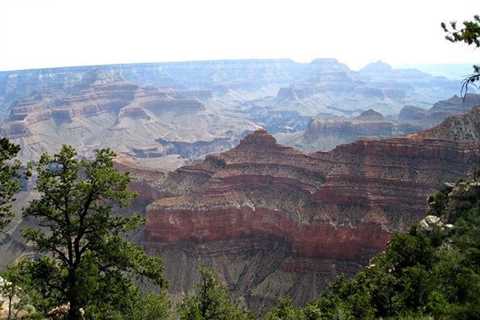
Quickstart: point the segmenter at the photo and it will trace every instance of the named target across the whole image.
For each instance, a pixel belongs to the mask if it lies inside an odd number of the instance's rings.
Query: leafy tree
[[[457,22],[451,22],[448,24],[443,22],[441,25],[443,29],[447,34],[446,39],[452,42],[462,42],[468,45],[472,45],[477,48],[480,47],[480,15],[475,15],[473,19],[469,21],[464,21],[461,27],[459,27]],[[462,91],[466,94],[468,90],[469,85],[473,84],[480,80],[480,65],[473,65],[474,72],[465,79],[462,87]]]
[[[38,175],[36,189],[40,195],[38,199],[32,201],[24,211],[24,216],[35,221],[39,227],[24,229],[24,237],[35,246],[41,258],[29,260],[22,266],[27,284],[36,307],[45,314],[53,310],[64,310],[66,319],[81,319],[83,314],[85,318],[106,319],[118,318],[133,319],[138,310],[135,306],[137,299],[142,296],[137,286],[138,281],[146,281],[157,286],[163,291],[166,285],[163,275],[163,266],[160,258],[147,256],[141,248],[125,240],[125,236],[143,221],[139,216],[123,217],[114,213],[117,208],[128,205],[135,195],[127,190],[129,175],[118,172],[113,166],[114,153],[107,149],[98,150],[94,160],[79,160],[74,149],[69,146],[63,146],[60,152],[54,155],[43,154],[35,168]]]
[[[1,138],[0,141],[0,230],[2,230],[11,220],[13,216],[12,207],[12,203],[15,199],[14,196],[20,189],[19,173],[20,162],[14,159],[20,150],[19,146],[12,143],[6,138]]]
[[[205,268],[200,268],[200,283],[197,285],[195,294],[186,297],[179,308],[179,315],[181,320],[242,320],[253,319],[252,315],[245,310],[232,300],[227,289],[219,280],[216,275],[212,270]]]

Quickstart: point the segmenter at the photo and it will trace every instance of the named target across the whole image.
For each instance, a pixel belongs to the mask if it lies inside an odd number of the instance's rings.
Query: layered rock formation
[[[406,106],[399,112],[399,121],[403,123],[408,123],[425,128],[430,128],[440,123],[448,117],[451,116],[465,113],[469,111],[474,107],[480,106],[480,94],[468,94],[464,97],[460,97],[456,95],[448,99],[439,101],[437,102],[428,110],[412,106]]]
[[[370,109],[353,118],[337,117],[330,117],[314,118],[308,125],[303,133],[299,134],[295,133],[289,134],[278,135],[279,140],[283,143],[307,151],[327,151],[332,149],[341,144],[350,143],[362,138],[367,139],[378,139],[404,135],[416,132],[421,128],[411,125],[398,123],[384,118],[382,114],[372,109]]]
[[[36,160],[42,152],[55,152],[63,144],[71,144],[88,157],[96,148],[109,147],[116,151],[143,158],[160,158],[176,153],[181,159],[188,160],[213,152],[219,152],[232,147],[246,130],[254,130],[257,126],[249,121],[232,116],[219,114],[207,109],[205,102],[212,98],[208,92],[195,90],[190,91],[165,88],[141,87],[125,81],[97,81],[70,91],[46,91],[12,103],[8,117],[0,127],[1,133],[22,146],[21,157],[25,160]],[[192,152],[186,153],[166,145],[159,141],[176,141],[181,144],[195,143],[200,140],[205,142]],[[223,138],[224,143],[215,143]],[[178,160],[177,166],[184,163]]]
[[[278,108],[286,108],[290,105],[294,104],[299,112],[306,115],[316,116],[320,113],[328,113],[341,116],[351,116],[354,112],[367,110],[372,108],[385,114],[390,115],[396,114],[405,105],[412,104],[419,105],[426,108],[440,99],[444,99],[458,90],[458,83],[439,77],[433,77],[417,70],[409,69],[395,69],[385,63],[379,62],[371,64],[357,72],[353,72],[337,62],[328,60],[322,64],[330,66],[321,72],[312,74],[308,77],[293,82],[290,86],[282,88],[278,91],[275,103]]]
[[[309,63],[297,63],[291,60],[267,60],[200,61],[189,62],[91,66],[0,72],[0,117],[4,120],[0,127],[0,133],[13,139],[22,146],[22,158],[26,160],[36,159],[44,151],[54,152],[64,143],[72,144],[87,156],[99,147],[110,147],[116,151],[138,157],[151,164],[153,158],[162,159],[167,156],[170,169],[174,154],[178,156],[177,167],[186,161],[202,158],[207,154],[221,151],[233,147],[245,133],[262,127],[277,135],[282,142],[292,145],[325,150],[364,136],[386,137],[391,135],[412,132],[411,127],[392,126],[388,121],[374,120],[375,124],[367,124],[368,119],[350,119],[334,125],[316,120],[328,116],[352,117],[370,108],[389,114],[395,113],[396,109],[406,104],[420,105],[435,102],[458,89],[456,82],[412,70],[398,70],[383,64],[374,64],[356,73],[335,59],[317,59]],[[311,139],[324,125],[329,133],[321,144]],[[308,127],[305,137],[301,134]],[[338,130],[346,134],[338,136]]]
[[[439,77],[434,77],[416,70],[394,69],[389,66],[378,67],[374,64],[356,72],[334,59],[316,59],[309,63],[299,63],[286,59],[255,59],[245,60],[190,61],[186,62],[90,66],[0,72],[0,115],[8,112],[9,104],[19,99],[47,91],[75,92],[96,82],[128,81],[140,86],[150,86],[183,90],[196,90],[196,98],[207,99],[213,94],[221,95],[232,91],[236,94],[255,93],[257,98],[278,94],[278,107],[292,107],[292,103],[300,104],[302,112],[309,115],[315,115],[328,109],[328,107],[350,109],[361,106],[362,111],[372,107],[386,113],[393,113],[402,106],[411,102],[429,104],[451,95],[458,91],[458,83]]]
[[[467,141],[476,142],[480,141],[480,106],[474,108],[469,112],[465,114],[449,117],[439,125],[433,128],[414,134],[410,135],[410,138],[415,139],[442,139],[456,141]]]
[[[307,151],[313,151],[317,150],[328,151],[338,145],[352,142],[362,138],[375,139],[407,135],[426,129],[434,127],[450,116],[462,114],[480,105],[480,94],[468,94],[463,98],[456,96],[436,102],[431,108],[427,109],[408,105],[402,108],[397,119],[390,117],[386,118],[380,113],[372,109],[362,112],[357,116],[346,117],[320,116],[313,118],[303,132],[281,133],[276,135],[282,143]],[[388,67],[381,64],[368,71],[388,69]]]
[[[181,168],[170,174],[162,184],[161,191],[166,194],[148,206],[144,245],[152,253],[162,254],[166,263],[167,276],[171,281],[171,289],[176,293],[188,291],[197,277],[196,267],[202,264],[212,265],[225,279],[234,293],[244,296],[249,305],[257,309],[269,304],[278,297],[287,294],[292,296],[296,302],[305,302],[317,295],[337,273],[352,274],[368,261],[371,256],[384,248],[392,232],[402,230],[421,218],[425,208],[426,196],[444,182],[453,180],[468,173],[480,159],[480,147],[477,141],[445,140],[446,136],[420,136],[379,140],[363,140],[340,146],[329,152],[303,153],[292,148],[277,144],[276,140],[263,129],[244,138],[236,148],[220,154],[207,156],[204,162]]]

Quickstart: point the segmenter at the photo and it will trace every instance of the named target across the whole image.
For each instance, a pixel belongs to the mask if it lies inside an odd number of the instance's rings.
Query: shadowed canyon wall
[[[203,162],[180,168],[169,175],[160,187],[164,195],[148,206],[144,243],[149,252],[161,254],[165,257],[168,278],[172,279],[172,290],[177,293],[189,290],[198,275],[194,269],[201,264],[212,265],[221,273],[234,293],[244,296],[252,307],[259,308],[286,294],[293,296],[296,302],[303,303],[316,296],[334,276],[341,272],[351,274],[367,263],[370,257],[384,248],[392,232],[404,230],[423,216],[427,195],[446,182],[468,174],[480,158],[479,142],[472,139],[447,140],[439,136],[414,136],[375,141],[363,140],[340,146],[329,152],[303,153],[276,143],[275,139],[265,131],[259,130],[243,139],[237,147],[224,153],[208,156]],[[475,108],[469,116],[476,116],[479,111]]]

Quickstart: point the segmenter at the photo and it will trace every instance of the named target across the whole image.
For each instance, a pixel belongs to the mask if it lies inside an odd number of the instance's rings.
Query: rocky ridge
[[[463,114],[449,117],[439,125],[433,128],[417,133],[410,135],[410,138],[415,139],[444,139],[454,141],[471,141],[473,142],[480,141],[480,105],[471,110],[470,112]]]
[[[139,158],[160,158],[174,154],[185,160],[201,157],[208,153],[222,151],[235,145],[245,131],[253,130],[257,127],[252,122],[235,117],[218,114],[207,109],[205,103],[211,98],[206,92],[194,90],[176,90],[169,88],[142,87],[129,82],[121,81],[105,82],[97,81],[73,92],[47,91],[12,103],[8,117],[1,125],[0,132],[22,146],[21,155],[22,160],[36,160],[42,152],[55,152],[63,144],[70,144],[77,148],[84,156],[90,156],[96,148],[109,147],[120,153],[124,153]],[[198,148],[193,147],[192,152],[183,152],[172,144],[194,144],[199,141],[203,141]],[[178,160],[178,166],[183,162]]]
[[[379,139],[405,135],[419,131],[419,127],[412,125],[399,123],[390,119],[386,119],[382,114],[372,109],[370,109],[359,114],[358,116],[349,118],[343,117],[317,117],[311,120],[303,133],[281,134],[277,135],[281,142],[308,152],[317,151],[329,151],[339,145],[353,142],[359,139]]]
[[[336,147],[333,151],[305,154],[290,147],[279,145],[274,138],[265,131],[260,130],[244,138],[237,147],[224,153],[207,156],[204,162],[180,168],[168,176],[161,187],[165,195],[148,206],[144,245],[151,252],[165,256],[167,275],[172,278],[172,290],[177,293],[188,291],[197,275],[194,267],[204,263],[212,265],[219,271],[236,294],[244,296],[251,307],[258,308],[270,303],[277,297],[288,293],[298,302],[305,302],[312,298],[338,273],[351,274],[367,263],[371,256],[384,248],[392,232],[402,230],[421,219],[425,208],[426,196],[445,181],[451,181],[468,173],[480,159],[480,149],[478,141],[449,140],[445,137],[418,136],[380,140],[363,140]]]
[[[191,61],[181,62],[91,66],[11,71],[0,72],[0,114],[7,112],[10,104],[17,100],[47,91],[75,92],[96,82],[109,82],[122,80],[141,86],[153,86],[159,88],[172,88],[176,90],[196,90],[197,94],[220,95],[231,93],[242,94],[256,92],[263,98],[269,95],[277,95],[275,103],[279,109],[288,107],[293,103],[298,104],[296,109],[306,115],[315,115],[319,112],[332,111],[336,108],[344,108],[348,111],[359,106],[363,110],[374,108],[386,114],[394,112],[410,102],[431,104],[456,92],[459,83],[440,77],[434,77],[416,70],[398,69],[382,64],[381,68],[373,64],[357,72],[351,70],[345,65],[334,59],[316,59],[309,63],[297,63],[288,59],[253,59],[244,60]]]
[[[436,102],[431,108],[427,110],[413,106],[406,106],[400,111],[398,119],[402,123],[409,123],[413,125],[419,126],[425,129],[433,127],[439,124],[448,117],[465,113],[475,107],[480,106],[480,94],[468,94],[464,97],[460,97],[456,95],[448,99]]]

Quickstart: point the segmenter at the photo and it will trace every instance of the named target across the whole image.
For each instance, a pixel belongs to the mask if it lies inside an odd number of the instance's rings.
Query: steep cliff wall
[[[194,268],[201,264],[210,264],[219,271],[236,294],[244,296],[252,307],[260,308],[283,294],[292,295],[296,302],[304,302],[314,297],[339,272],[351,274],[367,262],[372,255],[384,248],[392,232],[402,230],[422,217],[425,208],[426,196],[445,181],[450,181],[469,172],[480,159],[480,149],[477,142],[449,141],[436,139],[402,138],[374,141],[365,140],[340,146],[329,152],[304,154],[294,149],[277,144],[274,138],[265,131],[257,131],[243,139],[237,147],[221,154],[208,156],[205,161],[174,171],[160,186],[165,195],[148,206],[144,243],[149,252],[162,254],[165,258],[168,276],[172,281],[172,290],[177,293],[189,290],[197,276]]]

